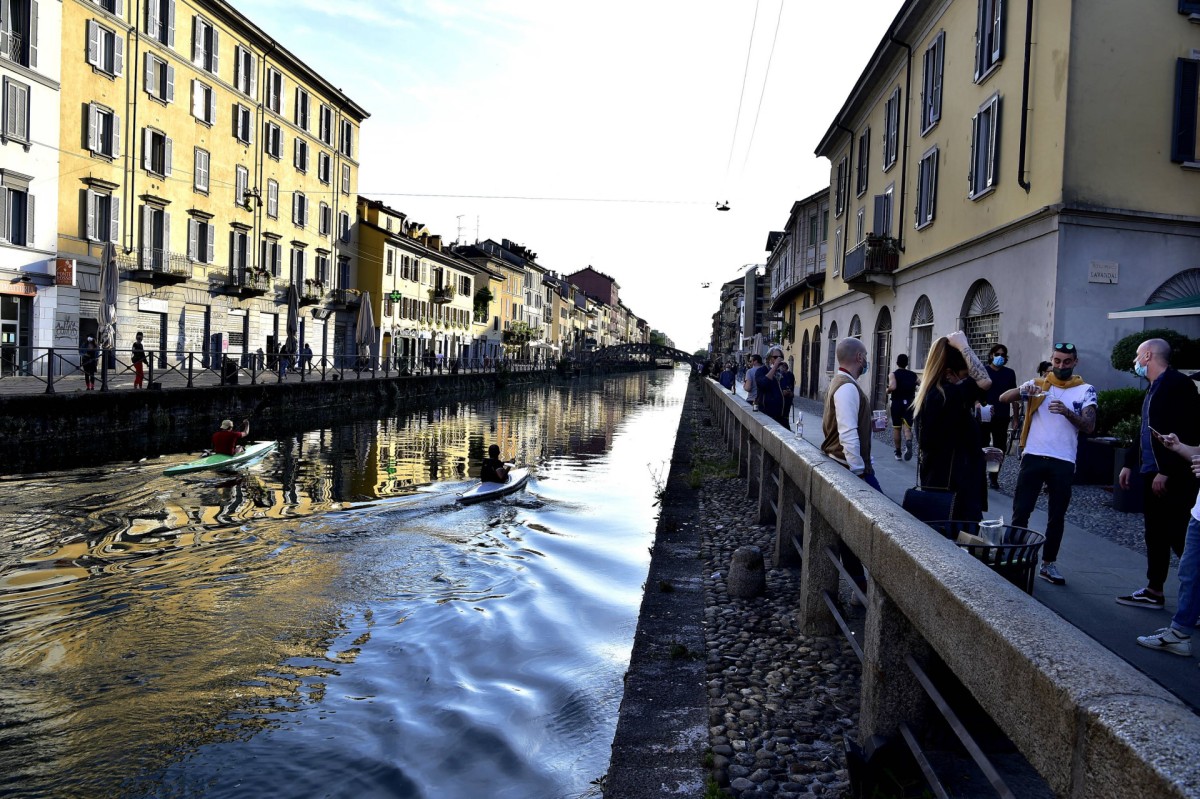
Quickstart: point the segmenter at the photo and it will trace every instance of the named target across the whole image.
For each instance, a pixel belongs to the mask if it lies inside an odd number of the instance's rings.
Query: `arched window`
[[[1000,307],[996,292],[987,280],[979,280],[972,287],[968,295],[963,314],[964,328],[970,347],[978,354],[986,353],[988,349],[999,341]]]
[[[838,330],[836,322],[831,322],[828,335],[827,371],[832,372],[836,370],[836,358],[835,353],[838,336]]]
[[[885,305],[880,309],[875,327],[874,348],[872,354],[874,361],[873,368],[873,408],[877,410],[886,408],[888,378],[892,356],[892,322],[889,308]]]
[[[854,315],[850,321],[848,336],[854,338],[861,339],[862,335],[862,328],[860,319],[858,315]]]
[[[1200,295],[1200,269],[1194,268],[1185,270],[1173,276],[1157,288],[1149,297],[1147,304],[1166,302],[1188,298]]]
[[[931,304],[927,296],[922,295],[915,305],[910,324],[911,334],[910,368],[917,371],[923,370],[927,356],[932,344],[934,316]]]

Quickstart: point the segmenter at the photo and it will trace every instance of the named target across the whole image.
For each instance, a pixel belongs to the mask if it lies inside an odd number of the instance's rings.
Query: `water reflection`
[[[317,430],[286,440],[265,460],[237,474],[163,478],[162,467],[189,459],[185,453],[150,463],[0,480],[0,792],[27,795],[257,795],[289,786],[288,795],[575,796],[604,771],[654,523],[653,490],[645,469],[668,461],[686,377],[656,372],[565,388],[543,387],[491,401],[449,404],[417,413]],[[452,495],[467,486],[490,442],[518,461],[539,466],[529,492],[506,501],[459,509]]]

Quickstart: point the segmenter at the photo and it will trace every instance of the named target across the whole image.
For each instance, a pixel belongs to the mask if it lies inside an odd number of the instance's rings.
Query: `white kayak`
[[[520,490],[525,486],[530,475],[530,470],[526,468],[514,468],[509,471],[508,479],[505,483],[482,482],[458,496],[457,501],[462,504],[471,504],[491,500]]]
[[[164,470],[164,475],[175,475],[201,471],[225,469],[250,462],[270,452],[277,443],[273,441],[247,443],[243,452],[231,456],[218,454],[214,454],[179,465],[170,467]]]

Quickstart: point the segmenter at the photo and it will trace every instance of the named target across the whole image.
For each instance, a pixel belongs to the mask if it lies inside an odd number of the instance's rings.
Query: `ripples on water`
[[[228,796],[567,797],[599,795],[591,782],[605,773],[657,513],[653,475],[666,474],[686,380],[684,372],[658,372],[523,393],[309,433],[282,443],[276,453],[237,474],[165,478],[161,469],[191,456],[0,479],[0,794],[39,796]],[[452,494],[468,486],[489,443],[496,442],[507,456],[538,466],[528,489],[504,501],[459,508]]]

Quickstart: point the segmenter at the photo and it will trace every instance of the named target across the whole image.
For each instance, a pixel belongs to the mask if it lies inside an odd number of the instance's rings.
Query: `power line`
[[[729,171],[736,142],[736,138],[739,125],[750,62],[750,59],[760,0],[756,0],[755,8],[750,37],[747,48],[743,77],[737,112],[732,136],[725,177],[726,182],[728,181]]]
[[[555,196],[497,195],[400,192],[378,192],[360,189],[359,194],[366,197],[377,196],[432,198],[475,199],[533,201],[607,203],[626,204],[707,205],[709,201],[620,198],[567,197]]]
[[[743,170],[746,166],[752,148],[763,101],[769,79],[769,75],[784,6],[786,0],[781,0],[771,47],[765,72],[752,131],[743,162]]]

